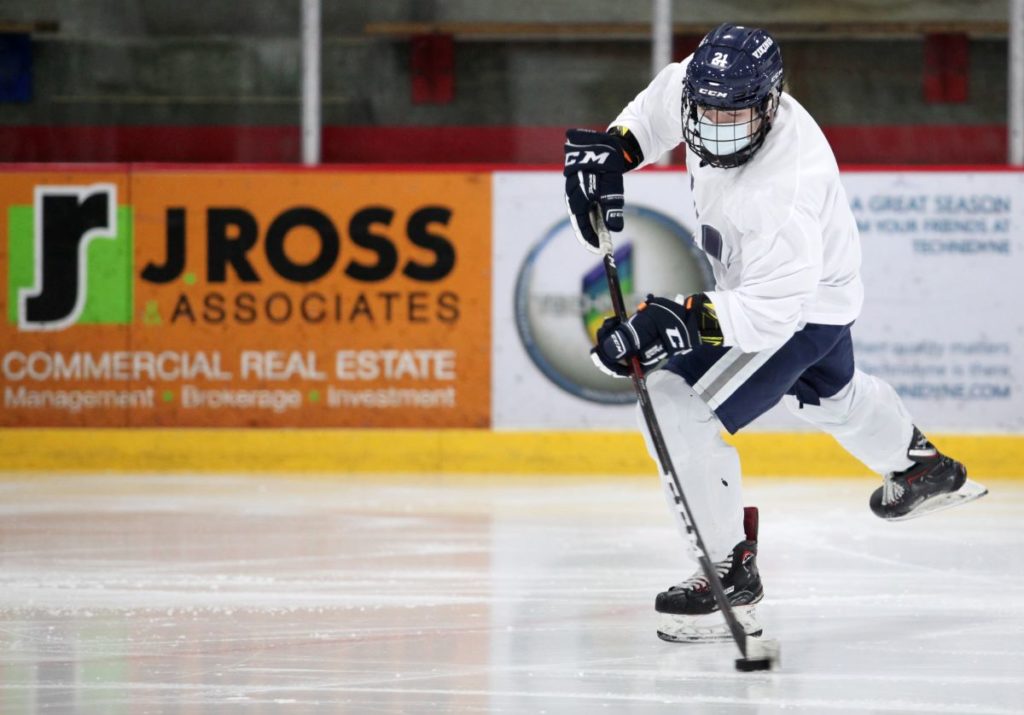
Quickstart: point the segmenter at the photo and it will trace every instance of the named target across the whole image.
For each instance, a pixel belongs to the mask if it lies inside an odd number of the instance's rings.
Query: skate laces
[[[709,588],[710,584],[702,568],[699,568],[692,576],[673,587],[669,590],[688,590],[703,591]],[[724,578],[730,571],[732,564],[732,557],[731,555],[713,565],[720,580]]]
[[[882,505],[889,505],[898,502],[903,496],[905,492],[905,487],[895,479],[892,473],[884,475],[882,501]]]

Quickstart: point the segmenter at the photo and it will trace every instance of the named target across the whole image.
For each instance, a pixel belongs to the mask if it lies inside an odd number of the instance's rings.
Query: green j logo
[[[9,285],[16,313],[15,319],[20,329],[28,331],[61,330],[77,323],[107,324],[129,322],[131,313],[131,232],[129,207],[117,207],[117,187],[112,184],[96,184],[89,186],[36,186],[32,208],[14,205],[9,211],[10,261]]]

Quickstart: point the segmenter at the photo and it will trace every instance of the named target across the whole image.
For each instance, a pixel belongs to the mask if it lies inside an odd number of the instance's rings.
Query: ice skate
[[[870,499],[870,507],[877,516],[890,521],[906,520],[962,504],[984,496],[988,491],[985,487],[968,479],[964,465],[940,453],[915,426],[907,456],[916,463],[904,471],[885,475],[883,486],[875,490]]]
[[[698,569],[691,577],[659,594],[656,599],[655,609],[663,615],[657,634],[659,638],[672,642],[711,642],[729,640],[732,636],[728,626],[719,610],[709,583],[702,569]],[[757,548],[757,509],[749,506],[744,511],[744,525],[747,539],[736,545],[729,556],[713,564],[738,621],[747,635],[758,636],[763,632],[756,615],[756,604],[763,599],[763,590],[756,562]]]

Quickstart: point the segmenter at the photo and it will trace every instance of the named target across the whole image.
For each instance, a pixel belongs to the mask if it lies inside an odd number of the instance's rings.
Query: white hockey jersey
[[[773,125],[762,146],[747,163],[730,170],[701,165],[692,152],[687,152],[687,163],[699,226],[694,238],[708,255],[716,280],[716,290],[706,293],[717,308],[725,344],[749,353],[777,347],[807,323],[846,325],[858,317],[864,299],[859,272],[861,257],[857,226],[840,179],[835,157],[816,122],[797,101],[784,92]],[[681,96],[687,60],[667,66],[621,113],[610,126],[625,126],[636,136],[647,165],[682,142]]]

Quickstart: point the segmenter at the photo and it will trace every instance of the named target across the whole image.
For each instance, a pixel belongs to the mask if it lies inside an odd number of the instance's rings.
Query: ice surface
[[[655,635],[654,594],[692,571],[655,479],[476,480],[449,476],[403,481],[234,477],[7,477],[0,480],[0,709],[1,713],[656,713],[1022,713],[1024,703],[1024,482],[993,482],[982,501],[906,523],[884,523],[871,515],[866,504],[873,480],[746,480],[747,501],[761,506],[760,564],[767,593],[759,612],[767,635],[782,642],[781,671],[739,674],[732,644],[697,646],[661,642]]]

